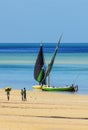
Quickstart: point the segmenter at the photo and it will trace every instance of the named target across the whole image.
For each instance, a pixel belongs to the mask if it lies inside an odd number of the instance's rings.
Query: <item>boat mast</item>
[[[48,65],[48,67],[46,71],[43,79],[42,82],[43,84],[44,81],[49,75],[52,69],[55,59],[57,53],[60,43],[62,36],[63,35],[61,35],[55,49],[50,62]]]
[[[50,73],[48,76],[48,87],[50,87]]]

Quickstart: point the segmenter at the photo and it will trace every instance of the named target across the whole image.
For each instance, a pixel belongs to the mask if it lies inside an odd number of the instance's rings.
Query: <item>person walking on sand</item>
[[[22,88],[21,90],[22,102],[23,100],[23,93],[24,93]]]
[[[5,91],[7,95],[7,99],[9,102],[10,96],[11,87],[7,86],[5,89]]]
[[[26,89],[25,87],[23,91],[23,96],[25,102],[27,100],[26,95]]]
[[[7,99],[9,102],[10,96],[10,91],[7,91]]]

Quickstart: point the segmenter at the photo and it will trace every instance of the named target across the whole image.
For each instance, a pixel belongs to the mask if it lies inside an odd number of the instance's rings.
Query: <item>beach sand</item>
[[[68,94],[62,93],[64,94],[58,93],[49,92],[37,91],[27,91],[27,101],[22,101],[21,98],[20,90],[12,90],[10,94],[10,99],[11,100],[7,101],[6,93],[4,89],[0,89],[0,130],[88,130],[88,96],[86,95],[78,95],[74,93],[72,94]]]

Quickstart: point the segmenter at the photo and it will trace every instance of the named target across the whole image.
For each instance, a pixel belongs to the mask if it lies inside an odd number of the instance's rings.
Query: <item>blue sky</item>
[[[31,43],[38,42],[38,43],[42,41],[43,42],[57,42],[59,37],[62,32],[63,34],[62,42],[80,42],[88,42],[88,0],[0,0],[0,43]]]

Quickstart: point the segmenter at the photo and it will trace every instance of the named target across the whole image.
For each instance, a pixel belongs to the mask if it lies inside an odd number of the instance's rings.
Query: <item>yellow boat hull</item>
[[[35,86],[31,86],[35,89],[42,89],[42,87],[48,87],[48,85],[42,85],[44,86],[38,85],[33,85]]]
[[[34,84],[33,89],[41,89],[41,85],[35,85]]]

